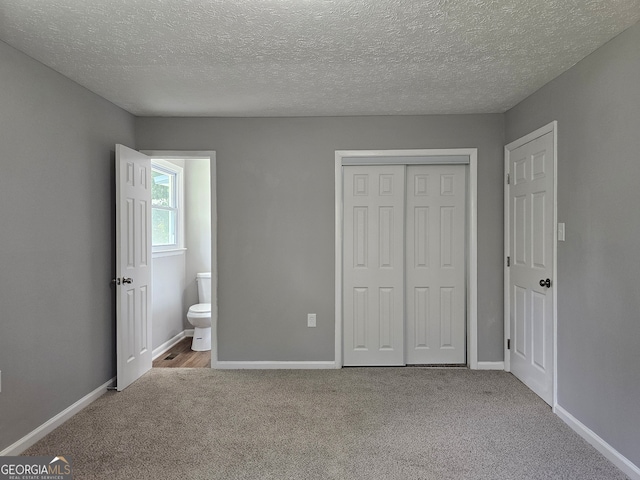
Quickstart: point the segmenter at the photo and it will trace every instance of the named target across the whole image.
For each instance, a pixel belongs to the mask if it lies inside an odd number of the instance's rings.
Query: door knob
[[[133,283],[133,279],[131,278],[123,277],[122,279],[122,283],[125,284],[131,284]]]
[[[540,280],[540,282],[539,283],[541,287],[545,287],[550,288],[551,284],[551,281],[548,277],[545,281],[545,279]]]

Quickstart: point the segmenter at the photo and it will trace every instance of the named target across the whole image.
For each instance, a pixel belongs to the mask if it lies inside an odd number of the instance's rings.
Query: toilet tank
[[[211,272],[205,272],[201,273],[197,273],[196,278],[198,290],[198,297],[199,303],[211,303]]]

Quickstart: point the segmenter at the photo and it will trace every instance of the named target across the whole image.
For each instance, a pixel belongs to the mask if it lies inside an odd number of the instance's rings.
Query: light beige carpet
[[[154,369],[121,393],[109,392],[27,451],[25,455],[64,455],[72,458],[76,479],[425,479],[434,480],[457,479],[626,479],[615,467],[557,418],[547,405],[511,375],[504,372],[482,372],[463,369],[391,368],[355,368],[338,370],[218,371],[207,369]]]

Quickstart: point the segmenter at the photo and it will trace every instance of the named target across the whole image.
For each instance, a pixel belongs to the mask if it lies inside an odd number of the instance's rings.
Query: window
[[[182,187],[182,167],[164,160],[153,159],[151,172],[152,198],[152,243],[154,252],[182,249]]]

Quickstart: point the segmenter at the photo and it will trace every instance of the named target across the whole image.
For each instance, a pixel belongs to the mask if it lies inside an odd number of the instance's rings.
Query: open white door
[[[151,193],[150,185],[151,166],[149,157],[122,145],[116,145],[116,319],[117,341],[117,390],[121,391],[149,370],[152,366],[151,323]]]
[[[506,146],[506,164],[509,181],[506,191],[507,225],[507,254],[509,259],[505,277],[508,320],[507,357],[510,371],[550,405],[554,405],[555,269],[555,163],[554,132],[546,128]]]

